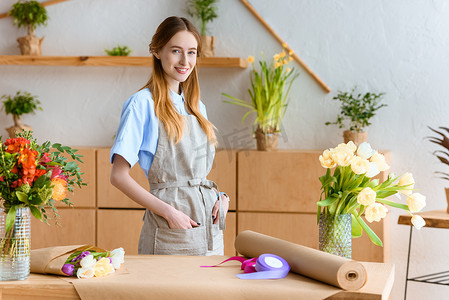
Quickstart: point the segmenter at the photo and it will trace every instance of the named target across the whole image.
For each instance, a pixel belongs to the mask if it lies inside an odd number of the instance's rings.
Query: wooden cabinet
[[[231,199],[224,237],[226,255],[235,255],[234,243],[237,233],[248,229],[314,248],[318,248],[318,226],[316,220],[316,202],[319,201],[321,184],[318,179],[325,171],[320,164],[318,158],[322,151],[304,150],[281,150],[273,152],[264,152],[252,150],[217,150],[213,167],[208,178],[216,182],[220,189],[228,194]],[[91,244],[108,249],[123,247],[128,254],[137,254],[138,241],[140,234],[144,209],[110,184],[111,165],[109,161],[110,148],[81,148],[79,153],[83,155],[84,164],[80,166],[89,185],[80,190],[76,190],[72,198],[76,208],[60,208],[60,226],[50,226],[33,219],[32,226],[32,249],[56,245],[81,244]],[[379,222],[370,223],[371,227],[383,241],[384,247],[375,246],[365,233],[360,239],[353,239],[353,259],[376,262],[388,262],[390,254],[389,225],[389,217]],[[146,189],[150,186],[143,172],[137,164],[131,171],[133,178]],[[386,174],[381,173],[378,178],[385,179]],[[389,152],[384,153],[389,161]]]

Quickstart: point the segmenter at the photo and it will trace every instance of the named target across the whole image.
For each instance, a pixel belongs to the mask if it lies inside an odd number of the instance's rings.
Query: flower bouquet
[[[39,146],[30,132],[22,131],[17,138],[7,140],[3,143],[0,136],[0,262],[2,266],[0,273],[0,280],[5,279],[2,275],[2,270],[6,269],[5,261],[10,261],[10,267],[15,266],[12,260],[19,255],[23,255],[28,258],[27,263],[29,263],[29,233],[30,213],[38,219],[47,223],[49,218],[46,209],[50,208],[54,215],[58,217],[55,202],[60,201],[70,206],[74,204],[67,199],[68,192],[73,190],[74,185],[84,186],[77,162],[81,162],[81,155],[76,154],[77,150],[57,143],[53,145],[48,141]],[[69,162],[67,157],[63,157],[64,152],[74,160]]]
[[[372,149],[368,143],[363,143],[358,147],[352,142],[339,144],[336,148],[326,149],[319,158],[321,165],[328,170],[325,175],[320,177],[322,193],[318,204],[318,221],[323,213],[335,219],[344,214],[350,214],[352,221],[352,237],[360,237],[365,230],[373,243],[380,246],[384,245],[381,240],[362,218],[363,214],[368,222],[379,221],[385,217],[388,211],[387,206],[403,209],[412,215],[412,223],[418,229],[425,225],[423,218],[414,214],[426,206],[426,198],[422,194],[412,193],[415,183],[412,175],[407,173],[397,177],[390,173],[385,181],[380,182],[372,177],[390,168],[382,154]],[[396,195],[400,198],[401,194],[406,196],[406,204],[399,203],[385,198]]]
[[[69,276],[76,276],[80,278],[102,277],[115,272],[115,270],[119,269],[121,264],[124,263],[124,256],[125,252],[123,248],[118,248],[111,251],[99,252],[88,248],[88,249],[73,252],[67,259],[65,263],[61,269],[63,273]]]

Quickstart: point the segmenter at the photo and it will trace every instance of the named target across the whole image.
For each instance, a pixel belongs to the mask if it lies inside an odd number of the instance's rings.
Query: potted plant
[[[17,39],[22,55],[32,55],[37,56],[41,55],[42,51],[41,47],[44,37],[40,38],[36,38],[35,31],[36,27],[40,25],[47,25],[47,11],[39,2],[35,1],[26,1],[20,0],[14,4],[8,14],[14,18],[14,24],[18,26],[18,28],[25,26],[27,27],[27,36],[21,37]]]
[[[277,150],[278,134],[280,130],[280,125],[285,115],[286,110],[288,106],[288,95],[292,84],[295,78],[299,75],[292,69],[286,66],[292,59],[289,52],[288,55],[284,50],[280,53],[275,55],[269,65],[265,60],[259,61],[260,71],[256,70],[254,63],[254,57],[250,56],[248,61],[253,65],[253,70],[251,74],[251,83],[252,89],[248,90],[252,102],[250,102],[236,98],[225,93],[221,94],[231,99],[224,102],[241,106],[248,108],[250,110],[242,117],[242,124],[247,116],[253,112],[257,114],[254,124],[254,130],[256,138],[258,150],[267,151]]]
[[[370,125],[371,125],[370,120],[375,115],[376,111],[385,106],[388,106],[385,104],[378,104],[384,95],[384,93],[377,94],[368,92],[364,94],[359,93],[355,93],[356,87],[349,92],[343,92],[339,91],[337,95],[332,100],[341,101],[340,112],[335,122],[326,122],[325,125],[335,124],[339,126],[339,128],[343,128],[345,121],[349,123],[349,129],[344,131],[343,135],[345,143],[352,141],[357,145],[361,144],[367,140],[367,132],[362,130]]]
[[[426,138],[431,142],[441,146],[445,150],[437,150],[432,153],[439,159],[439,161],[446,165],[449,165],[449,137],[442,132],[434,129],[430,127],[427,127],[431,130],[439,135],[440,137],[427,136]],[[444,172],[436,171],[435,173],[440,175],[440,179],[449,180],[449,174]],[[449,213],[449,188],[445,188],[447,202],[448,204],[447,209],[447,213]],[[449,128],[443,127],[438,127],[441,129],[449,133]]]
[[[127,46],[122,46],[118,45],[118,46],[111,49],[105,49],[106,54],[110,56],[127,56],[133,51]]]
[[[217,12],[218,8],[217,8],[216,4],[219,0],[189,0],[187,4],[187,13],[192,17],[199,19],[201,23],[200,31],[201,37],[202,46],[202,50],[200,55],[203,57],[214,57],[215,40],[215,36],[207,36],[207,24],[213,20],[218,17]]]
[[[21,116],[24,114],[33,113],[37,110],[42,110],[40,103],[36,96],[32,96],[31,93],[18,91],[14,97],[10,95],[3,95],[0,99],[3,99],[3,107],[1,107],[5,109],[6,114],[12,114],[14,123],[14,126],[10,127],[6,129],[10,137],[14,138],[18,132],[22,132],[22,130],[30,131],[33,129],[29,126],[24,124],[21,120]]]

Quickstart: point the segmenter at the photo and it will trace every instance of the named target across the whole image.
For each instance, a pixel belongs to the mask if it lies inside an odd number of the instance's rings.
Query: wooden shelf
[[[28,65],[51,66],[115,66],[152,67],[152,57],[124,56],[36,56],[14,55],[0,55],[0,65]],[[248,67],[248,63],[247,59],[228,57],[208,57],[199,59],[199,66],[207,68],[239,68],[244,69]]]

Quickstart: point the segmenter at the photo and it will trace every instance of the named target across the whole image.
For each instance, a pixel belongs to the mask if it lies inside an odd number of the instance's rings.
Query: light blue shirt
[[[134,94],[124,103],[121,115],[120,123],[116,135],[115,140],[110,153],[110,160],[112,164],[114,154],[120,154],[132,167],[137,161],[147,177],[157,149],[159,134],[159,121],[155,115],[154,106],[154,102],[150,91],[146,88]],[[189,115],[184,104],[184,97],[183,93],[180,95],[169,90],[170,97],[177,111],[182,115]],[[207,117],[205,105],[200,101],[199,106],[200,112],[206,119]]]

